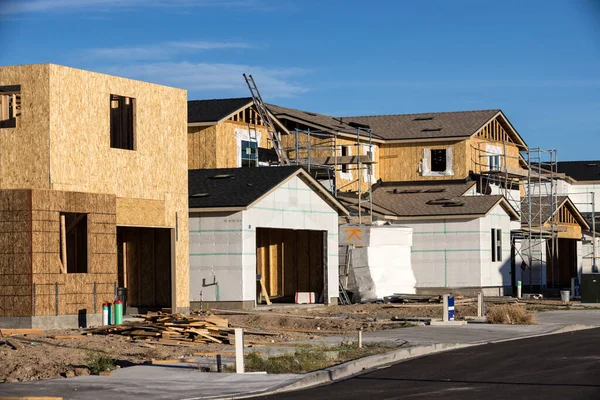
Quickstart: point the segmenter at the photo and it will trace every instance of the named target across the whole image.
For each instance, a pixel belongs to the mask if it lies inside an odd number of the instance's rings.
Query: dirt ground
[[[118,335],[95,335],[77,339],[52,339],[53,335],[73,335],[85,333],[85,330],[48,330],[42,335],[12,336],[8,339],[20,345],[22,349],[14,350],[7,345],[0,345],[0,382],[26,381],[53,378],[64,376],[86,375],[90,373],[85,361],[91,353],[100,352],[113,359],[116,366],[123,367],[146,363],[150,361],[191,357],[193,353],[216,352],[230,353],[234,351],[233,346],[226,344],[195,344],[191,346],[166,345],[141,341],[129,342],[126,337]],[[335,334],[339,335],[355,333],[357,329],[371,331],[402,327],[407,324],[392,321],[392,317],[409,317],[442,318],[442,304],[387,304],[377,303],[326,307],[277,309],[272,311],[254,311],[250,314],[236,315],[225,312],[213,311],[217,315],[229,319],[229,327],[238,327],[257,332],[273,333],[272,336],[245,334],[246,343],[257,346],[297,340],[318,340],[321,336]],[[476,303],[470,304],[457,304],[456,309],[456,318],[463,318],[477,315]],[[536,302],[540,307],[559,306],[560,302]]]

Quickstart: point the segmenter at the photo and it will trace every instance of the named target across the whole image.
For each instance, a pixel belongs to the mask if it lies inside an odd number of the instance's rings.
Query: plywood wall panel
[[[48,188],[50,183],[49,174],[50,113],[50,93],[49,88],[50,64],[46,64],[0,67],[0,85],[21,85],[21,116],[16,128],[0,128],[0,147],[2,151],[2,157],[0,157],[0,189],[31,188]]]

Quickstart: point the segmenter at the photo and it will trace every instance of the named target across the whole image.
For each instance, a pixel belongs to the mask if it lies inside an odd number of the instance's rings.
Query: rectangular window
[[[341,156],[343,157],[348,156],[348,146],[341,146]],[[341,168],[341,172],[344,173],[348,172],[348,168],[347,164],[342,164]]]
[[[488,160],[489,168],[490,171],[496,171],[500,170],[500,155],[491,155],[493,156],[488,156]]]
[[[135,117],[136,113],[135,106],[136,100],[133,98],[110,94],[110,144],[112,148],[115,148],[129,150],[134,150],[135,123],[136,125]]]
[[[498,262],[502,261],[502,229],[497,229],[491,228],[491,244],[492,262]]]
[[[446,149],[440,150],[431,150],[431,172],[445,172],[447,168],[447,164]]]
[[[87,233],[88,229],[87,214],[77,213],[60,213],[61,249],[61,259],[63,266],[63,270],[67,273],[88,273],[88,244]]]
[[[241,140],[241,167],[256,167],[258,162],[257,143],[254,141]]]
[[[0,86],[0,128],[17,128],[17,121],[21,114],[21,89],[19,85],[13,85],[11,86]]]

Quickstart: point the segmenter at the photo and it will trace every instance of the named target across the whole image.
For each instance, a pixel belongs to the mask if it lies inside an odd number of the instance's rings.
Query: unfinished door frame
[[[116,238],[117,256],[118,257],[119,246],[118,229],[121,228],[155,229],[169,230],[170,246],[170,277],[171,281],[170,288],[171,293],[170,298],[170,303],[169,307],[175,312],[177,295],[176,294],[177,284],[176,286],[177,269],[176,271],[177,265],[176,243],[178,239],[176,232],[176,228],[170,227],[158,226],[122,225],[120,224],[115,226],[117,231]],[[124,271],[123,274],[123,279],[127,276],[125,269],[127,266],[126,260],[123,264]],[[117,260],[117,270],[119,264],[122,260]],[[123,287],[127,287],[127,282],[124,282]],[[117,282],[119,282],[120,276],[117,276]]]
[[[272,227],[263,227],[257,226],[255,232],[255,247],[256,251],[254,273],[259,275],[259,268],[262,264],[262,260],[259,260],[259,244],[264,244],[259,242],[259,232],[267,231],[288,231],[296,234],[300,232],[306,232],[308,243],[310,243],[311,235],[315,235],[315,240],[320,234],[322,243],[321,259],[322,277],[320,287],[315,293],[315,303],[320,303],[321,297],[323,305],[330,303],[328,283],[329,264],[328,255],[328,231],[323,229],[300,229]],[[282,271],[285,271],[285,264],[281,265],[283,280],[277,284],[281,284],[281,297],[289,297],[285,290],[285,275]],[[256,280],[254,304],[258,304],[259,297],[260,283]],[[310,251],[308,251],[309,258],[307,266],[308,278],[308,285],[310,288],[310,273],[311,269],[310,256]],[[260,273],[265,286],[267,286],[267,282],[264,274]],[[297,248],[295,248],[294,258],[297,263],[298,257]],[[282,258],[284,264],[286,259],[284,254]],[[260,272],[263,272],[261,267]],[[278,254],[280,253],[278,248]],[[296,286],[296,292],[298,291]]]

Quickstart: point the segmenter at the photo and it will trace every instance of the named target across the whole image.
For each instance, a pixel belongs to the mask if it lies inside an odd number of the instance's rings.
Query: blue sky
[[[505,0],[501,2],[474,0],[401,0],[393,1],[293,0],[0,0],[0,65],[49,62],[187,88],[191,99],[249,96],[241,75],[244,71],[253,74],[265,100],[285,106],[338,115],[364,115],[501,108],[531,147],[557,148],[559,160],[600,158],[600,0]]]

